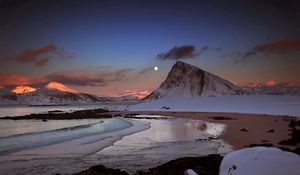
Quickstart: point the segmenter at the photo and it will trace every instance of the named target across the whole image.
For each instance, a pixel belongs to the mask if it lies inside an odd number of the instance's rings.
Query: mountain
[[[3,90],[2,88],[3,94],[0,90],[0,96],[1,104],[17,104],[38,105],[56,105],[77,104],[99,102],[105,101],[106,99],[96,96],[89,94],[81,93],[62,84],[57,82],[51,82],[39,89],[27,86],[17,86],[11,91]],[[32,90],[29,93],[28,90]]]
[[[117,102],[132,101],[137,101],[141,100],[137,97],[133,95],[123,95],[125,96],[114,97],[110,97],[111,101]]]
[[[151,94],[144,98],[144,100],[149,100],[158,99],[166,97],[194,97],[198,96],[205,97],[211,96],[232,95],[239,95],[247,93],[247,92],[238,86],[235,85],[229,81],[221,78],[215,75],[205,71],[195,66],[185,63],[181,61],[177,61],[173,66],[166,79],[160,86],[157,90],[153,91]]]
[[[18,98],[17,94],[14,93],[9,91],[8,89],[4,88],[0,88],[0,105],[3,104],[1,105],[6,104],[17,104],[18,102]]]

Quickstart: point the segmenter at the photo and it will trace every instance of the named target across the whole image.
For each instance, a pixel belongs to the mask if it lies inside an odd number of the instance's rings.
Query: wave
[[[13,135],[2,137],[0,137],[0,141],[2,139],[6,139],[18,137],[29,136],[41,134],[52,133],[57,132],[68,131],[72,131],[82,129],[88,128],[98,124],[104,123],[104,122],[102,119],[101,121],[93,123],[88,124],[80,125],[69,127],[62,128],[51,130],[35,132],[24,133],[20,134]]]

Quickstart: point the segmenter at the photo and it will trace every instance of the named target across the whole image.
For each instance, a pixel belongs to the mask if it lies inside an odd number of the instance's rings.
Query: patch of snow
[[[300,169],[300,156],[290,152],[283,151],[277,148],[261,147],[254,147],[252,148],[248,148],[231,152],[226,155],[222,161],[220,168],[220,172],[219,175],[299,175]]]
[[[184,174],[185,175],[198,175],[196,172],[191,169],[189,169],[185,171]]]

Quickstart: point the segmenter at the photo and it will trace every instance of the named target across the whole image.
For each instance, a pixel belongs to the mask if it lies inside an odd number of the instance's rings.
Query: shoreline
[[[46,120],[57,120],[66,119],[70,120],[74,119],[105,118],[121,117],[126,120],[131,118],[136,119],[135,115],[156,115],[163,116],[155,119],[163,119],[168,118],[168,116],[176,118],[191,119],[200,120],[206,122],[225,124],[226,126],[225,132],[221,133],[220,139],[232,146],[234,150],[259,145],[275,147],[295,153],[297,148],[299,153],[299,143],[295,145],[291,144],[279,144],[279,142],[290,139],[292,132],[291,122],[300,119],[296,117],[248,114],[209,112],[181,112],[151,111],[111,111],[100,109],[95,109],[93,110],[82,110],[69,113],[62,113],[59,111],[49,111],[48,114],[34,114],[23,116],[1,118],[1,120]],[[219,168],[219,164],[223,157],[219,155],[212,155],[189,158],[185,157],[177,158],[150,169],[146,168],[142,171],[132,174],[149,175],[155,172],[164,172],[161,174],[168,174],[166,169],[174,168],[179,171],[176,167],[184,169],[187,165],[187,162],[196,166],[195,163],[200,161],[201,166],[208,162],[212,161],[210,168],[217,169]],[[75,174],[83,174],[88,171],[113,172],[120,172],[120,169],[107,168],[102,165],[93,166],[89,169]],[[204,172],[211,172],[203,166]],[[145,117],[145,119],[151,119],[150,118]],[[216,159],[219,161],[214,161]],[[87,169],[86,167],[82,169]]]
[[[62,120],[85,119],[95,119],[119,117],[128,118],[135,118],[134,115],[155,115],[175,117],[200,120],[210,122],[225,124],[226,126],[225,132],[221,136],[222,139],[232,145],[234,149],[240,149],[248,146],[251,144],[271,144],[276,147],[286,147],[290,149],[296,148],[295,146],[289,145],[281,145],[279,142],[289,137],[291,133],[291,129],[289,125],[290,122],[300,120],[299,117],[256,114],[231,113],[223,112],[183,112],[161,111],[108,111],[110,110],[99,108],[101,109],[88,109],[71,112],[53,111],[48,111],[48,113],[40,114],[33,114],[13,117],[9,116],[0,118],[0,120],[41,120],[45,122],[48,120]]]

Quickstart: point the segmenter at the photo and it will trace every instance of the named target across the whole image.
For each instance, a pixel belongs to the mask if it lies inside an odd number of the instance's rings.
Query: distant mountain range
[[[61,105],[83,103],[87,103],[102,102],[108,100],[105,98],[99,97],[91,94],[81,93],[66,86],[60,83],[56,82],[51,82],[43,87],[38,89],[33,87],[27,86],[16,86],[13,90],[9,91],[10,90],[4,88],[0,89],[0,104],[17,104],[38,105]]]
[[[144,98],[144,100],[152,100],[159,99],[167,97],[208,97],[228,95],[250,95],[254,94],[285,95],[300,95],[300,88],[292,87],[287,87],[283,85],[269,87],[265,86],[259,87],[243,87],[235,85],[233,83],[218,76],[203,70],[195,66],[185,63],[181,61],[177,61],[173,66],[166,79],[159,87],[159,88]]]
[[[253,95],[255,94],[262,95],[266,94],[271,95],[300,95],[300,88],[298,87],[286,86],[283,84],[268,86],[264,85],[252,87],[235,85],[235,84],[218,76],[203,70],[195,66],[185,63],[181,61],[177,61],[173,66],[166,79],[157,89],[141,100],[147,101],[169,97],[209,97],[229,95]],[[100,97],[93,95],[79,92],[64,85],[64,84],[56,82],[51,82],[41,88],[37,88],[28,86],[17,86],[10,90],[0,86],[0,105],[15,104],[38,105],[56,105],[81,104],[110,101],[125,101],[140,100],[135,96],[129,95],[118,97]]]

